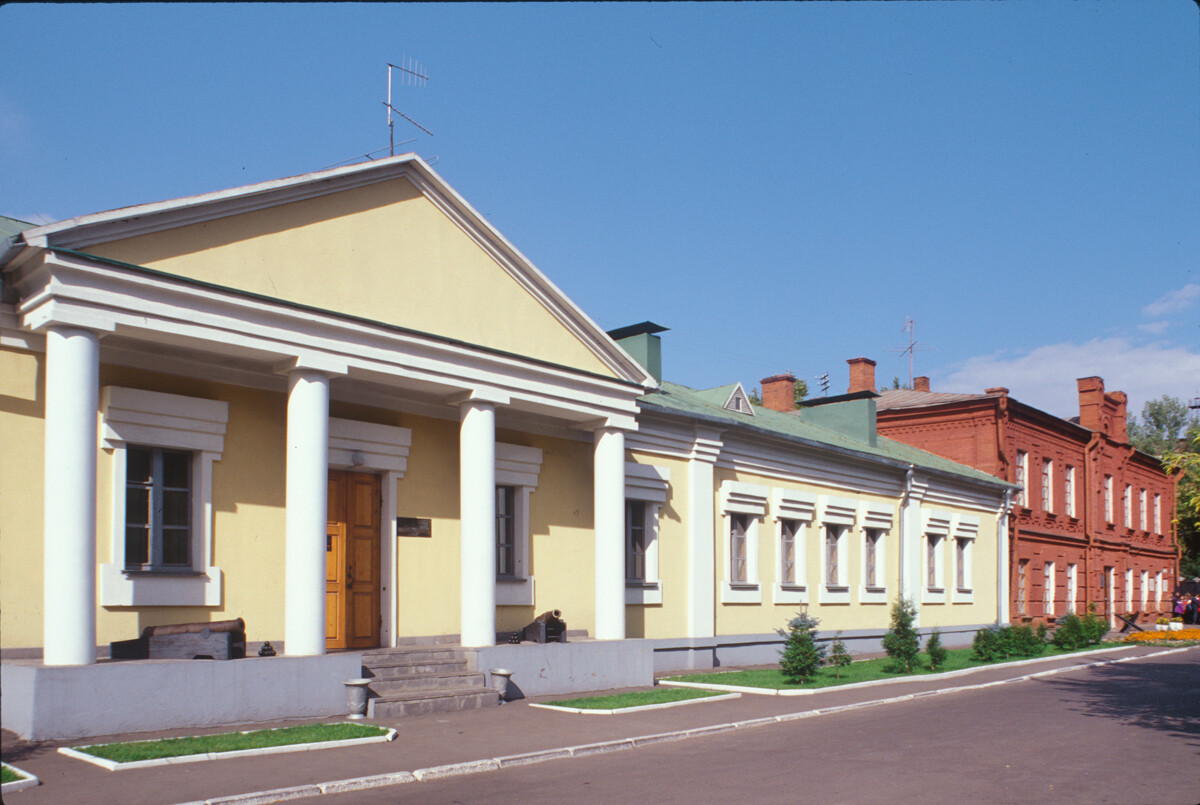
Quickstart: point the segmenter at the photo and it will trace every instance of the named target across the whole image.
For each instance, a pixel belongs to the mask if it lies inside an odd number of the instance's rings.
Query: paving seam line
[[[1103,660],[1062,669],[1053,669],[991,682],[935,690],[745,721],[733,722],[577,746],[550,749],[515,755],[431,767],[408,772],[393,772],[345,780],[283,788],[184,803],[180,805],[260,805],[346,791],[364,790],[412,782],[422,782],[493,771],[518,765],[526,765],[569,757],[580,757],[626,750],[668,741],[682,740],[767,725],[903,702],[925,697],[973,690],[1026,681],[1071,670],[1079,670],[1135,660],[1160,657],[1187,651],[1189,647],[1179,647],[1139,656]]]

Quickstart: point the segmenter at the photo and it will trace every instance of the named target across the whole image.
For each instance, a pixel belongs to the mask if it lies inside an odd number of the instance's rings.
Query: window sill
[[[859,588],[859,602],[865,604],[883,604],[887,603],[887,592],[886,587],[872,586],[864,586]]]
[[[850,590],[849,586],[843,585],[830,585],[826,584],[819,587],[818,603],[823,604],[850,604]]]
[[[510,577],[497,577],[495,585],[495,605],[500,606],[532,606],[534,602],[534,577],[530,576],[526,578]]]
[[[131,606],[220,606],[222,598],[222,573],[219,567],[210,567],[204,572],[170,569],[128,569],[122,564],[101,564],[100,569],[100,605],[108,607]]]
[[[659,581],[626,580],[625,601],[626,605],[662,604],[662,591]]]
[[[773,588],[772,603],[779,605],[784,605],[807,604],[809,600],[807,587],[802,585],[776,583]]]
[[[757,583],[739,582],[722,582],[721,602],[738,604],[745,603],[761,603],[762,599],[761,589]]]
[[[126,567],[121,571],[125,575],[132,578],[145,576],[162,577],[189,577],[206,576],[204,572],[193,570],[195,569],[152,567]]]

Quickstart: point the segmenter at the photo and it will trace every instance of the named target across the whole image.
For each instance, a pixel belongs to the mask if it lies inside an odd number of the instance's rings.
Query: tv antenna
[[[830,383],[829,375],[827,372],[819,375],[815,378],[818,382],[821,388],[822,395],[827,397]]]
[[[398,66],[387,62],[387,99],[384,103],[387,110],[387,120],[389,131],[389,155],[394,157],[394,126],[393,113],[403,118],[427,134],[434,136],[431,132],[407,115],[395,108],[392,104],[393,69],[401,72],[401,80],[405,82],[405,86],[424,86],[429,77],[424,73],[424,69],[410,58],[406,57],[404,61],[408,66]]]
[[[899,347],[889,348],[888,351],[901,354],[908,353],[909,363],[909,375],[908,386],[910,390],[913,386],[914,368],[914,353],[917,351],[934,351],[937,347],[919,346],[919,342],[915,338],[915,321],[910,317],[906,317],[902,332],[908,332],[909,336],[909,342],[907,346],[903,347]]]

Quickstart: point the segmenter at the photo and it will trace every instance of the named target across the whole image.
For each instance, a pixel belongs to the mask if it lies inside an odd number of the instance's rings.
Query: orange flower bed
[[[1178,631],[1168,631],[1164,632],[1154,631],[1137,632],[1126,636],[1124,642],[1136,643],[1166,641],[1196,640],[1200,642],[1200,628],[1191,628]]]

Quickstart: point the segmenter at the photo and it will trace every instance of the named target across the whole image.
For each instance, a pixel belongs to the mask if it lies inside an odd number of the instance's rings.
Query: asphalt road
[[[321,803],[603,803],[637,801],[654,803],[759,802],[880,803],[1106,803],[1162,805],[1200,804],[1200,664],[1194,651],[1165,657],[1106,666],[981,690],[967,691],[585,758],[558,760],[489,773],[320,798]]]

